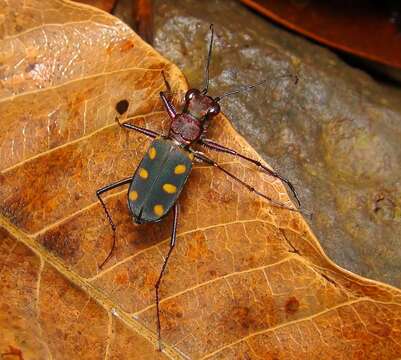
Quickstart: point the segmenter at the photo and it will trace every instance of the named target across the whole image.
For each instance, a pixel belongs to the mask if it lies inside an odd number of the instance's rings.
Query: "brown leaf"
[[[111,12],[117,2],[117,0],[73,0],[79,2],[92,6],[99,8],[107,12]]]
[[[302,217],[297,214],[275,208],[257,198],[216,170],[202,165],[196,166],[180,201],[181,209],[177,245],[162,284],[162,335],[166,345],[163,353],[156,352],[154,288],[169,241],[171,217],[159,223],[137,226],[131,222],[126,203],[126,189],[108,195],[107,201],[117,225],[117,250],[102,272],[97,269],[111,247],[112,233],[94,194],[98,187],[131,175],[150,141],[143,136],[123,131],[114,122],[116,102],[128,98],[133,123],[166,132],[168,121],[157,94],[164,86],[160,71],[164,69],[178,98],[187,87],[181,73],[116,19],[95,9],[65,1],[31,0],[28,4],[13,0],[2,4],[1,53],[0,184],[0,327],[0,353],[4,358],[133,359],[201,358],[224,359],[393,359],[401,355],[401,293],[397,289],[361,278],[337,267],[325,255]],[[283,185],[245,163],[227,156],[210,154],[239,176],[276,199],[290,203]],[[258,156],[221,115],[213,124],[210,136],[218,141],[252,156]]]
[[[245,4],[282,25],[316,41],[334,48],[377,62],[401,69],[401,49],[399,19],[400,15],[400,6],[398,2],[392,1],[383,2],[349,1],[345,0],[323,1],[310,0],[306,1],[280,0],[240,0]]]

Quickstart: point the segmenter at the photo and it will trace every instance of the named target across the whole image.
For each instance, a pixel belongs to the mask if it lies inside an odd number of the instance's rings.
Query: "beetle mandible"
[[[218,97],[212,97],[208,95],[209,79],[209,67],[213,43],[214,32],[212,24],[210,27],[211,35],[205,70],[205,82],[203,90],[190,89],[186,92],[182,111],[178,113],[165,92],[160,92],[160,97],[171,122],[168,135],[161,135],[154,131],[128,123],[120,123],[117,116],[116,121],[122,128],[139,132],[153,139],[146,154],[142,159],[133,176],[115,182],[97,190],[96,194],[104,210],[113,232],[113,242],[109,253],[99,268],[102,268],[112,255],[116,241],[116,226],[101,196],[103,193],[129,183],[128,198],[128,207],[136,224],[159,222],[173,209],[173,220],[169,250],[164,260],[155,288],[157,319],[157,330],[159,349],[161,349],[161,329],[159,299],[159,292],[161,281],[176,242],[179,208],[177,200],[190,174],[194,160],[206,163],[222,171],[228,176],[255,194],[263,198],[274,206],[296,212],[306,212],[298,208],[288,206],[264,194],[240,179],[203,153],[192,148],[194,144],[198,144],[215,151],[226,153],[250,162],[268,174],[281,180],[289,186],[299,206],[301,205],[297,194],[291,182],[258,161],[206,138],[208,127],[211,121],[220,111],[219,101],[226,96],[249,90],[266,82],[267,79],[252,85],[247,85]],[[127,100],[121,100],[116,106],[117,112],[121,115],[127,111],[129,105]],[[171,88],[164,77],[167,93],[171,93]]]

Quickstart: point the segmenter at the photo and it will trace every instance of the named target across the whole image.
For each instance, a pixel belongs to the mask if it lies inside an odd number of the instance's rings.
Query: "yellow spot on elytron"
[[[155,148],[153,147],[151,147],[149,151],[149,157],[152,161],[155,158],[157,153]]]
[[[171,194],[176,193],[177,189],[177,187],[171,184],[167,183],[163,185],[163,190],[168,193]]]
[[[174,173],[177,174],[181,174],[185,173],[186,169],[186,166],[182,164],[180,164],[176,166],[174,170]]]
[[[148,175],[148,171],[146,169],[142,168],[139,171],[139,176],[143,179],[147,179],[149,174]]]
[[[191,161],[195,160],[194,159],[194,154],[193,153],[189,153],[188,156]]]
[[[132,202],[133,201],[137,200],[138,196],[138,193],[134,190],[130,192],[129,194],[129,198]]]
[[[164,207],[162,205],[158,204],[154,206],[153,210],[155,214],[155,215],[159,216],[163,215],[164,209]]]

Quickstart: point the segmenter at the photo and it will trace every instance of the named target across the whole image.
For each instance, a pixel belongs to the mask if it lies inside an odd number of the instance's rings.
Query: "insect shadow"
[[[253,193],[266,200],[273,206],[295,212],[307,213],[302,209],[288,206],[281,202],[273,199],[237,177],[203,153],[194,149],[193,145],[200,145],[215,151],[229,154],[247,161],[253,164],[271,176],[278,178],[286,184],[292,192],[299,207],[301,206],[298,195],[290,181],[267,167],[257,160],[217,143],[206,136],[209,125],[214,117],[221,112],[219,103],[224,97],[250,90],[267,82],[267,79],[251,85],[243,86],[235,90],[214,98],[207,95],[209,86],[209,66],[212,52],[214,33],[213,25],[210,26],[211,35],[205,70],[204,90],[190,89],[186,92],[182,111],[178,113],[171,101],[171,87],[162,72],[167,92],[160,92],[160,97],[171,122],[168,134],[162,135],[152,130],[144,128],[128,123],[120,123],[118,116],[116,120],[122,128],[139,132],[153,139],[146,153],[132,176],[110,184],[96,191],[97,196],[103,208],[113,233],[113,239],[112,246],[107,256],[99,268],[103,267],[111,257],[116,244],[116,226],[107,207],[101,196],[106,192],[121,186],[129,184],[128,197],[128,206],[135,223],[139,224],[159,222],[172,210],[173,214],[173,220],[169,250],[165,258],[158,278],[155,284],[155,296],[157,316],[157,330],[159,349],[161,351],[161,329],[159,295],[160,285],[170,257],[176,243],[177,230],[179,213],[178,198],[190,174],[194,160],[205,163],[218,169]],[[116,104],[116,111],[122,116],[128,109],[129,105],[127,100],[122,100]]]

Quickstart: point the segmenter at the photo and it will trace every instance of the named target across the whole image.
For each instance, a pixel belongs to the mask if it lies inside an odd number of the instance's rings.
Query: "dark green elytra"
[[[175,204],[187,180],[192,168],[192,154],[183,148],[178,146],[171,140],[163,138],[157,138],[151,144],[135,172],[130,186],[128,192],[128,205],[136,223],[155,222],[161,220]]]

